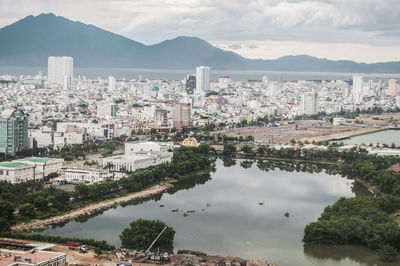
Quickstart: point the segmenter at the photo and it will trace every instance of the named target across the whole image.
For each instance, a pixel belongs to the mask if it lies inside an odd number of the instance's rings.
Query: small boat
[[[186,210],[183,212],[183,216],[185,216],[185,217],[189,215],[187,211]]]
[[[207,207],[211,206],[211,203],[209,202],[207,202]]]
[[[205,211],[204,207],[203,209],[202,207],[201,211]]]
[[[261,207],[264,203],[265,202],[258,202],[258,203]]]
[[[178,209],[173,209],[172,212],[178,212]]]
[[[287,217],[289,217],[289,212],[285,212],[284,216]]]
[[[164,204],[160,204],[160,207],[164,207]]]
[[[194,210],[189,210],[186,212],[190,213],[194,213],[196,211]]]

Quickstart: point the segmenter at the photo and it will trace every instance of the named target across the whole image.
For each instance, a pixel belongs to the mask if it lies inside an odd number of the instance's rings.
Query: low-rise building
[[[112,172],[133,172],[139,169],[157,165],[164,163],[168,163],[172,162],[173,153],[167,151],[170,147],[168,143],[144,142],[139,143],[125,143],[125,153],[126,154],[103,158],[103,167],[108,168]]]
[[[76,169],[70,168],[72,169],[66,169],[65,172],[65,180],[70,183],[95,183],[100,182],[106,179],[111,177],[111,176],[107,171],[99,169]]]
[[[29,164],[35,166],[35,174],[42,173],[44,178],[44,176],[48,176],[50,173],[57,172],[62,168],[63,159],[50,158],[46,157],[32,157],[30,158],[26,158],[18,160],[18,161]]]
[[[181,142],[181,144],[182,146],[197,147],[199,146],[199,144],[196,138],[190,137],[185,139]]]
[[[13,162],[4,162],[0,163],[0,181],[4,181],[9,182],[13,184],[18,183],[25,182],[29,180],[34,180],[35,178],[35,165],[32,165],[27,163],[15,161]]]
[[[0,253],[2,256],[0,260],[0,266],[43,266],[66,265],[66,254],[57,252],[47,251],[38,250],[33,252],[31,251],[12,250],[6,249],[1,249]]]

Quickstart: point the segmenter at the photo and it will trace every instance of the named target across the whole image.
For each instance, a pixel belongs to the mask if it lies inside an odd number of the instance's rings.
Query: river
[[[382,131],[376,132],[353,137],[339,141],[336,142],[342,142],[347,145],[348,144],[358,144],[356,145],[365,144],[378,144],[376,143],[391,145],[393,142],[396,146],[400,146],[400,130],[386,130]]]
[[[341,197],[354,197],[359,188],[355,187],[352,181],[335,174],[330,169],[330,174],[314,165],[306,165],[309,172],[299,171],[301,165],[265,161],[261,163],[240,160],[225,164],[217,159],[215,172],[205,177],[195,177],[201,182],[169,193],[165,193],[156,200],[150,200],[144,203],[111,209],[84,222],[70,222],[62,227],[58,227],[42,232],[46,234],[100,239],[120,247],[119,233],[132,221],[139,218],[150,219],[159,219],[175,229],[176,233],[174,243],[175,250],[188,249],[202,251],[210,254],[231,255],[245,258],[266,260],[279,265],[375,265],[377,261],[376,254],[365,248],[353,246],[321,247],[303,247],[302,238],[305,225],[316,220],[327,205],[332,204]],[[183,210],[196,210],[187,217],[182,216]],[[281,170],[270,165],[285,165]],[[289,217],[284,216],[285,212],[289,212]],[[171,212],[177,208],[180,212]],[[207,208],[207,202],[212,204]]]

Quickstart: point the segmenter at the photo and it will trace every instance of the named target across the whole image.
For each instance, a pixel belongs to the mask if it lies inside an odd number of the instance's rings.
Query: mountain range
[[[28,16],[14,23],[0,29],[0,66],[47,66],[47,56],[72,56],[74,60],[74,65],[80,67],[98,67],[172,69],[192,69],[200,65],[207,65],[213,69],[228,70],[259,70],[282,71],[327,72],[389,73],[400,73],[400,62],[388,62],[367,64],[346,60],[340,60],[336,61],[318,58],[306,55],[286,56],[273,60],[249,59],[230,51],[222,50],[199,38],[182,36],[153,45],[146,45],[91,25],[72,21],[66,18],[49,13],[36,16]]]

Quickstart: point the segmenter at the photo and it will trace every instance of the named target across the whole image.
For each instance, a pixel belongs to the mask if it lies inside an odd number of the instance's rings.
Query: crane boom
[[[167,228],[169,226],[165,226],[163,229],[156,238],[151,244],[147,250],[146,250],[145,254],[147,254],[158,239]]]

